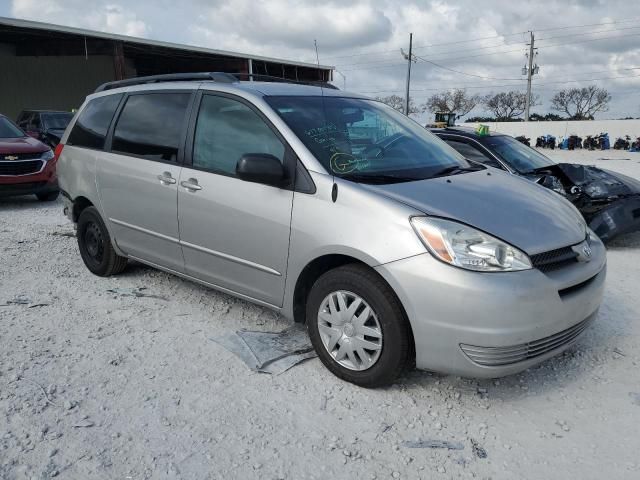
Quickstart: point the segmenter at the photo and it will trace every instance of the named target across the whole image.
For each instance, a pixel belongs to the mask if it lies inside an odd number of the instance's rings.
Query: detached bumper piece
[[[601,210],[589,220],[589,226],[605,243],[620,235],[640,230],[640,193],[636,195],[614,201],[608,206]]]
[[[460,347],[469,359],[478,365],[489,367],[493,367],[510,365],[544,355],[557,349],[563,347],[565,348],[574,343],[591,323],[596,316],[591,314],[588,318],[565,330],[545,338],[535,341],[523,344],[506,347],[484,347],[461,344]]]

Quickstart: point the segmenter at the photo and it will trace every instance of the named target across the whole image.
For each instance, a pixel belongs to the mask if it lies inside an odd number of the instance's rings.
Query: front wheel
[[[410,360],[410,334],[408,324],[399,301],[393,291],[379,275],[366,266],[351,264],[331,270],[320,277],[311,289],[306,306],[306,320],[311,341],[323,364],[338,377],[360,386],[370,388],[391,384],[402,372]]]
[[[127,262],[127,258],[118,255],[113,248],[108,231],[98,211],[95,207],[91,206],[83,210],[78,220],[77,229],[77,240],[81,256],[87,268],[96,275],[101,276],[108,276],[122,272],[126,266]]]

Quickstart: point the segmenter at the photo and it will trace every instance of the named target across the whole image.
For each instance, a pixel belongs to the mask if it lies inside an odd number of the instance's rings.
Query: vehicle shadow
[[[621,236],[614,239],[606,245],[608,249],[612,250],[619,249],[632,248],[636,248],[640,247],[640,231],[636,232],[632,232]]]
[[[381,389],[389,393],[396,391],[422,393],[430,391],[448,391],[460,393],[460,398],[488,403],[497,398],[505,402],[517,402],[525,399],[563,390],[575,382],[580,382],[596,375],[594,369],[607,366],[617,355],[620,339],[624,338],[630,327],[632,312],[624,307],[624,301],[618,297],[617,292],[608,290],[596,322],[590,327],[576,344],[563,353],[521,373],[497,379],[478,380],[427,372],[414,369],[405,373],[394,385]],[[236,329],[245,328],[253,330],[279,331],[289,326],[289,322],[267,309],[193,282],[160,272],[137,262],[132,262],[120,276],[132,279],[152,274],[165,275],[170,283],[180,282],[182,287],[191,291],[193,296],[206,299],[198,308],[208,309],[207,304],[230,304],[237,310],[227,314],[234,318],[240,312],[250,311],[249,315],[242,314],[242,325],[234,323],[227,326]],[[324,368],[319,361],[313,368]],[[237,368],[244,368],[239,361]],[[270,319],[265,323],[265,317]]]
[[[61,207],[62,203],[60,197],[54,201],[46,202],[39,201],[35,195],[25,195],[23,196],[16,196],[4,197],[0,196],[0,212],[7,211],[29,209],[36,207],[48,207],[57,205]]]

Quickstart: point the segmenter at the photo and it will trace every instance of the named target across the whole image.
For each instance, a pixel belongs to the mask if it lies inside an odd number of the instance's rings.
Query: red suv
[[[42,201],[51,201],[57,198],[59,192],[55,167],[57,157],[51,149],[41,142],[29,136],[4,116],[0,115],[0,197],[8,196],[34,194]]]

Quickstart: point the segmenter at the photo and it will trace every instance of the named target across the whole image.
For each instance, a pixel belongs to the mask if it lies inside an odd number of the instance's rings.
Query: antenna
[[[316,55],[316,59],[317,63],[319,76],[320,76],[320,64],[319,60],[318,47],[316,39],[314,39],[314,43]],[[322,81],[325,79],[321,78],[319,79]]]

